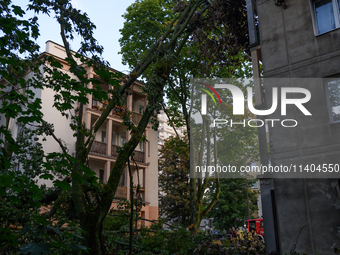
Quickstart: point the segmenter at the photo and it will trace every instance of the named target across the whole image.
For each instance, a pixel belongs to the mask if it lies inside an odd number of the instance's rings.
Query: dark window
[[[105,170],[101,169],[99,171],[99,180],[100,182],[104,182],[104,171]]]
[[[106,131],[103,130],[102,133],[101,141],[105,143],[106,141]]]
[[[120,178],[119,186],[122,187],[124,187],[125,181],[125,174],[124,171]]]
[[[249,221],[249,229],[256,229],[256,222],[254,221]]]
[[[150,142],[148,142],[148,155],[150,158]]]

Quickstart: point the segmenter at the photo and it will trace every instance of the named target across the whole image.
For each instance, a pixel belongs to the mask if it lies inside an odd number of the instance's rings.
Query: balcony
[[[111,145],[111,156],[117,157],[119,153],[117,151],[117,147],[119,146],[115,145]]]
[[[117,189],[114,197],[117,199],[127,199],[127,187],[117,187]]]
[[[107,144],[103,142],[95,141],[94,141],[90,150],[91,153],[95,153],[105,155],[107,155]],[[141,163],[145,163],[145,153],[141,151],[134,150],[134,157],[133,157],[135,161]],[[116,157],[117,157],[119,153],[117,151],[117,145],[111,145],[111,156]]]
[[[134,154],[135,154],[133,157],[135,161],[141,163],[145,163],[144,157],[145,153],[140,151],[134,150]],[[116,145],[112,145],[111,148],[111,156],[117,157],[118,156],[117,149],[118,146]]]
[[[110,115],[121,118],[126,112],[127,114],[127,107],[125,106],[116,106],[110,113]],[[103,111],[106,107],[108,103],[109,102],[102,101],[104,102],[100,102],[94,99],[92,101],[92,109],[98,111]],[[131,121],[137,126],[139,123],[142,117],[142,114],[138,113],[133,111],[131,114]]]
[[[110,112],[110,116],[111,115],[121,118],[121,116],[127,112],[127,110],[126,106],[122,106],[122,107],[117,106],[113,108],[114,109]],[[99,111],[103,111],[106,107],[108,103],[109,102],[102,101],[104,102],[100,102],[94,99],[92,101],[92,109]]]
[[[117,187],[117,188],[114,198],[117,199],[128,199],[127,196],[127,187]],[[140,197],[142,201],[145,201],[145,189],[141,189],[139,192],[138,196]],[[134,197],[136,198],[137,196],[135,187],[133,191],[134,193]]]
[[[106,151],[107,144],[103,142],[95,141],[94,141],[91,148],[90,152],[106,155],[107,149]]]
[[[144,157],[145,153],[144,152],[138,151],[135,150],[134,153],[135,154],[134,157],[133,157],[136,162],[145,163],[145,159],[144,161],[145,155]]]

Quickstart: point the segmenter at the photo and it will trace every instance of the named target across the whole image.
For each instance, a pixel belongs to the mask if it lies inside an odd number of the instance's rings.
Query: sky
[[[103,58],[109,62],[111,67],[117,70],[127,74],[129,69],[128,66],[124,66],[121,62],[121,55],[119,54],[120,48],[118,40],[121,37],[119,29],[123,28],[124,20],[122,16],[126,11],[127,7],[132,4],[136,0],[96,0],[98,1],[90,0],[72,0],[72,5],[76,8],[86,12],[91,20],[97,27],[94,33],[94,36],[97,40],[104,48]],[[41,48],[40,49],[41,52],[45,51],[45,45],[46,41],[50,40],[62,45],[62,40],[60,36],[60,29],[58,23],[53,17],[49,17],[46,15],[38,15],[39,21],[40,36],[37,41]],[[28,0],[12,0],[12,4],[21,6],[25,11],[27,8]],[[70,44],[73,50],[77,50],[77,40]],[[33,12],[27,12],[25,19],[34,16]]]

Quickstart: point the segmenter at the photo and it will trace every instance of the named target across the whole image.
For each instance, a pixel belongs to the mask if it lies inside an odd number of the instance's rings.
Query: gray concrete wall
[[[315,36],[314,32],[310,0],[286,0],[287,9],[276,6],[272,0],[258,0],[257,5],[261,42],[261,48],[264,74],[264,78],[322,78],[340,74],[340,28],[324,34]],[[271,185],[261,185],[265,232],[267,231],[267,252],[271,251],[273,247],[273,219],[269,216],[272,212],[271,201],[268,193],[272,188],[275,192],[275,196],[277,213],[279,248],[282,252],[288,253],[295,248],[295,252],[310,254],[332,254],[331,246],[336,242],[340,247],[340,241],[337,235],[337,228],[340,224],[340,210],[336,210],[334,204],[340,199],[334,188],[338,183],[337,179],[321,179],[274,179]],[[312,113],[313,117],[306,117],[297,109],[288,108],[289,116],[299,121],[298,127],[290,129],[276,127],[269,130],[270,135],[271,161],[272,165],[311,163],[340,163],[340,124],[331,124],[328,116],[327,101],[323,83],[320,81],[312,86],[306,84],[299,86],[308,88],[312,94],[312,99],[306,106]],[[267,100],[271,95],[270,90],[272,84],[265,84]],[[280,113],[275,113],[270,117],[282,119]],[[268,104],[270,107],[272,100],[268,99]]]

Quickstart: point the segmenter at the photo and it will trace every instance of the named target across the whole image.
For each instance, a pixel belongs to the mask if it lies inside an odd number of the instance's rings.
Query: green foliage
[[[241,178],[241,179],[225,178],[220,179],[221,191],[220,195],[216,202],[214,206],[208,214],[208,218],[214,218],[213,223],[216,229],[229,231],[233,227],[241,226],[244,224],[244,220],[248,218],[247,203],[247,191],[246,187],[248,184],[248,189],[249,205],[250,215],[257,210],[256,201],[257,203],[257,192],[249,188],[258,180]],[[213,191],[214,187],[212,184],[211,188]]]
[[[144,53],[164,34],[175,14],[173,11],[171,2],[164,0],[138,0],[127,8],[127,12],[123,16],[125,20],[124,28],[120,30],[122,36],[119,40],[121,47],[121,52],[124,64],[129,64],[131,67],[136,66],[143,56]],[[135,33],[137,29],[139,33]]]
[[[212,236],[207,236],[205,232],[201,232],[196,235],[191,235],[187,229],[181,226],[172,227],[170,231],[163,228],[163,221],[160,222],[154,223],[149,227],[139,229],[138,235],[133,238],[133,254],[160,254],[164,255],[177,254],[192,254],[199,244],[206,240],[212,241]],[[119,250],[119,254],[126,254],[128,250],[128,236],[126,228],[122,227],[119,231],[107,231],[105,236],[110,250]]]
[[[226,242],[224,244],[226,247],[229,253],[227,254],[244,255],[249,255],[266,254],[265,250],[265,246],[263,241],[262,239],[258,237],[254,237],[250,234],[248,232],[243,238],[236,241],[232,243]]]
[[[102,223],[110,208],[121,175],[131,154],[139,142],[144,139],[143,132],[150,121],[157,128],[156,113],[160,110],[163,99],[164,87],[168,81],[175,81],[176,72],[171,73],[172,68],[187,70],[182,68],[187,64],[175,65],[182,50],[186,48],[185,60],[190,54],[188,48],[199,45],[198,41],[204,38],[219,43],[224,36],[219,36],[209,26],[214,13],[223,10],[217,17],[216,27],[237,27],[235,22],[221,23],[223,13],[232,13],[235,8],[228,3],[220,0],[215,3],[206,1],[140,1],[128,10],[126,32],[123,36],[124,40],[136,44],[124,45],[127,54],[123,57],[133,67],[133,72],[120,84],[121,77],[107,68],[108,64],[101,56],[103,49],[93,37],[95,26],[86,14],[74,8],[69,0],[31,0],[28,6],[29,10],[51,16],[59,23],[61,35],[67,56],[65,60],[69,66],[69,73],[61,69],[62,65],[59,60],[45,54],[41,55],[36,40],[40,34],[37,15],[27,19],[25,11],[18,6],[12,5],[11,0],[3,0],[0,4],[0,76],[1,121],[0,132],[0,185],[1,219],[3,223],[0,234],[1,252],[14,254],[20,251],[24,253],[62,253],[71,254],[80,250],[86,253],[85,246],[97,254],[104,253],[105,248],[101,241],[102,237]],[[149,103],[137,128],[131,121],[129,114],[122,114],[123,123],[131,133],[131,139],[122,147],[114,164],[107,184],[98,184],[95,174],[88,166],[88,156],[96,134],[113,108],[123,106],[131,84],[142,74],[148,78],[145,89]],[[53,124],[46,121],[41,110],[41,101],[34,93],[43,89],[50,89],[54,92],[53,106],[70,124],[70,129],[76,139],[76,150],[73,154],[67,147],[67,143],[57,137]],[[88,101],[88,93],[99,101],[107,100],[108,104],[92,127],[88,130],[84,125],[84,108]],[[59,147],[59,152],[43,153],[41,144],[47,140],[53,140]],[[81,38],[79,48],[76,52],[70,52],[69,41],[75,39],[75,34]],[[10,127],[13,122],[18,126],[31,128],[35,133],[25,132],[16,134]],[[36,182],[38,178],[50,181],[53,188],[46,190],[44,186],[38,186]],[[69,224],[71,220],[80,225],[81,231],[63,228],[63,224]],[[50,212],[40,214],[39,210],[43,204],[50,207]],[[187,41],[193,39],[196,34],[200,35],[194,43],[184,47]],[[94,79],[87,76],[87,69],[92,69],[96,75]],[[217,55],[209,53],[204,60]],[[51,224],[54,220],[61,224],[57,226]],[[81,234],[83,239],[73,235],[74,233]],[[204,62],[211,67],[212,60]],[[241,20],[245,17],[234,15]],[[79,111],[73,111],[79,105]],[[200,22],[202,15],[205,22]],[[215,47],[221,52],[221,47]],[[26,75],[31,72],[35,75]]]
[[[182,139],[178,137],[169,137],[165,141],[164,145],[160,151],[159,164],[159,186],[161,190],[159,196],[159,203],[160,215],[165,218],[184,225],[188,224],[188,219],[190,215],[189,206],[189,174],[190,170],[189,147],[187,138]]]
[[[21,254],[33,254],[37,255],[42,254],[79,254],[79,251],[87,251],[87,248],[80,244],[82,240],[81,234],[81,230],[76,226],[70,222],[68,226],[64,226],[59,223],[53,226],[45,222],[40,222],[40,224],[29,225],[25,226],[22,231],[23,237],[30,238],[25,242],[30,242],[22,246],[19,250]]]
[[[113,214],[108,214],[105,219],[103,223],[103,229],[109,231],[117,231],[124,227],[128,228],[127,227],[129,223],[129,218],[127,214],[126,216],[126,211],[117,211]]]
[[[70,198],[70,180],[69,176],[76,161],[68,152],[66,144],[55,136],[53,125],[44,121],[41,109],[41,100],[35,93],[41,89],[50,88],[55,92],[55,100],[54,105],[66,119],[71,116],[75,133],[83,132],[88,134],[80,120],[80,125],[76,124],[80,116],[69,115],[71,110],[77,102],[87,103],[86,94],[95,93],[100,98],[107,98],[107,93],[95,87],[91,89],[86,86],[90,81],[83,79],[84,67],[76,68],[75,64],[70,60],[71,69],[77,70],[73,77],[60,69],[61,65],[59,61],[51,57],[47,58],[39,53],[39,47],[35,41],[39,35],[38,20],[36,16],[24,20],[25,12],[18,6],[12,5],[10,0],[5,0],[0,3],[0,30],[2,31],[0,39],[0,98],[1,102],[0,113],[0,218],[2,223],[0,231],[0,237],[1,253],[15,254],[20,251],[25,254],[58,253],[64,251],[69,254],[79,250],[86,250],[80,244],[84,239],[75,239],[72,235],[77,231],[68,232],[65,228],[52,226],[52,220],[70,224],[64,219],[75,218],[74,205]],[[31,1],[29,7],[35,11],[50,14],[54,13],[57,20],[63,24],[66,37],[71,38],[73,30],[83,36],[83,44],[80,50],[81,58],[89,65],[96,65],[97,69],[101,67],[103,62],[83,58],[86,50],[94,55],[101,53],[101,48],[92,37],[91,31],[94,27],[87,17],[79,11],[72,8],[68,1]],[[43,152],[42,144],[48,137],[53,138],[60,146],[62,152],[54,152],[47,155]],[[84,178],[91,188],[98,186],[93,172],[83,164],[82,169],[85,174]],[[49,180],[55,184],[54,188],[47,190],[44,185],[40,186],[36,183],[39,178]],[[55,201],[49,213],[40,214],[40,208],[44,205],[50,206]],[[120,84],[116,79],[117,75],[112,74],[108,75],[111,80],[108,84]],[[35,74],[26,76],[29,71]],[[58,212],[57,216],[53,214]]]
[[[187,131],[190,135],[189,113],[190,85],[190,78],[202,76],[207,77],[219,77],[242,76],[249,74],[248,56],[243,49],[247,43],[246,8],[245,1],[225,1],[215,0],[206,2],[192,15],[188,29],[180,35],[181,43],[179,47],[173,54],[163,51],[161,42],[157,47],[166,58],[152,63],[143,75],[147,81],[154,79],[154,69],[161,68],[167,71],[165,82],[165,91],[168,99],[166,112],[172,117],[172,122],[177,126],[186,125]],[[155,1],[146,0],[135,2],[124,16],[127,20],[121,32],[123,36],[120,41],[124,61],[134,67],[142,58],[137,57],[148,51],[153,42],[156,42],[163,32],[167,30],[171,32],[182,25],[180,18],[174,23],[170,23],[171,17],[176,17],[177,13],[186,12],[191,4],[195,5],[195,1]],[[211,205],[203,206],[203,196],[209,181],[204,182],[203,179],[192,179],[190,193],[190,202],[185,205],[190,206],[191,214],[189,226],[192,222],[197,227],[201,219],[209,210],[214,203],[215,199],[211,200]],[[138,38],[135,32],[137,31],[144,36]],[[167,207],[168,212],[173,208]],[[183,113],[178,113],[180,108]],[[175,192],[174,198],[178,197]],[[194,184],[198,189],[193,188]],[[174,208],[178,208],[175,203]]]
[[[265,254],[265,247],[263,241],[256,237],[254,238],[250,235],[245,237],[241,240],[236,240],[238,241],[231,242],[227,239],[221,240],[215,240],[211,241],[209,240],[205,240],[201,243],[198,246],[195,250],[193,254],[202,255],[209,254],[213,255],[214,254],[229,255],[227,254],[240,255],[250,255]]]
[[[211,239],[211,237],[207,237],[204,233],[199,233],[196,235],[191,235],[189,231],[185,228],[180,226],[171,230],[164,230],[160,228],[155,232],[151,232],[146,230],[143,235],[142,242],[142,249],[140,249],[144,252],[139,254],[147,254],[148,250],[154,254],[192,254],[195,249],[199,243],[208,238]]]
[[[141,228],[136,240],[134,237],[133,250],[133,254],[137,254],[141,255],[148,254],[158,254],[165,255],[176,254],[180,255],[195,254],[212,254],[231,254],[236,255],[265,254],[265,247],[263,242],[259,239],[257,237],[247,236],[240,240],[236,240],[232,242],[228,239],[224,239],[216,240],[212,235],[205,232],[200,232],[193,236],[187,229],[180,226],[174,227],[169,230],[164,230],[162,221],[154,224],[148,228]],[[120,251],[117,254],[126,254],[128,250],[127,242],[128,236],[122,228],[121,231],[112,232],[106,236],[110,245],[111,243],[110,250]]]

